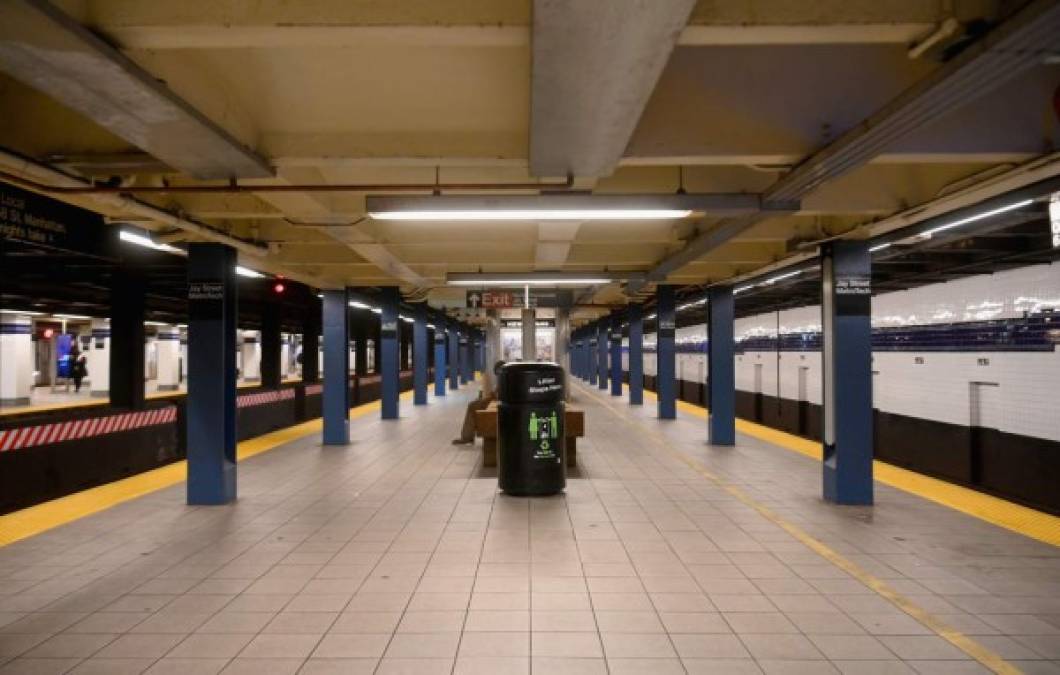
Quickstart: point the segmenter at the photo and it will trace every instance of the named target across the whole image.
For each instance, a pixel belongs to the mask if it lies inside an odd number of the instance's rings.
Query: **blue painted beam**
[[[674,286],[660,284],[657,288],[657,351],[656,386],[658,405],[658,418],[663,419],[676,419],[675,342],[675,307]]]
[[[869,505],[873,503],[873,430],[871,320],[871,256],[867,240],[845,240],[827,243],[821,248],[822,296],[823,435],[823,496],[826,501],[850,505]]]
[[[631,405],[643,405],[643,308],[637,304],[629,305],[629,347],[628,351],[629,367],[629,401]]]
[[[622,373],[622,357],[621,350],[623,313],[613,312],[609,320],[610,355],[610,387],[612,396],[621,396],[623,380]]]
[[[708,359],[707,406],[709,410],[708,425],[708,442],[714,445],[735,445],[735,388],[734,299],[732,287],[713,287],[708,290],[707,322],[708,334]]]
[[[349,443],[349,299],[347,289],[323,291],[324,378],[322,407],[323,423],[323,444],[328,445],[345,445]]]
[[[236,334],[238,303],[235,269],[237,257],[234,249],[223,244],[193,242],[188,245],[188,393],[186,403],[187,425],[187,503],[193,505],[214,505],[230,503],[237,498],[236,438]]]
[[[413,317],[414,321],[413,328],[413,352],[412,356],[413,366],[414,405],[425,405],[427,401],[428,373],[429,366],[428,337],[426,314],[426,308],[424,304],[417,304],[414,309]]]
[[[400,335],[399,318],[400,288],[393,286],[381,287],[380,301],[382,312],[380,316],[381,323],[380,332],[381,347],[379,351],[381,360],[380,368],[381,378],[381,419],[399,419],[400,362],[399,345]]]

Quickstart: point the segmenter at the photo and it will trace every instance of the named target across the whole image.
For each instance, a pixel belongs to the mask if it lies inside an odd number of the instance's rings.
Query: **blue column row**
[[[188,302],[189,308],[187,426],[187,503],[195,505],[218,505],[235,501],[237,492],[236,459],[236,364],[237,288],[235,274],[236,250],[222,244],[193,242],[189,244],[188,267]]]
[[[609,324],[610,352],[610,387],[612,396],[621,396],[623,383],[621,346],[622,336],[622,314],[613,311]]]
[[[631,405],[643,405],[643,311],[641,305],[630,305],[628,317],[629,323],[629,346],[628,350],[629,370],[629,401]]]
[[[732,287],[711,287],[708,292],[707,324],[708,332],[708,367],[707,406],[709,410],[708,425],[708,442],[714,445],[735,445],[734,310],[734,298]]]
[[[435,396],[446,396],[446,390],[447,367],[446,330],[444,323],[440,320],[436,320],[436,327],[434,333],[434,365],[435,369],[434,378],[434,390]]]
[[[600,321],[597,326],[597,370],[598,388],[601,390],[607,390],[608,368],[608,353],[609,345],[607,323],[604,321]]]
[[[656,383],[658,414],[659,419],[672,419],[676,418],[675,377],[675,299],[673,286],[660,284],[657,288],[657,354]]]
[[[413,371],[414,405],[425,405],[427,401],[428,373],[428,335],[426,309],[425,304],[419,304],[414,307],[413,316]]]
[[[823,437],[823,495],[825,500],[839,504],[868,505],[873,503],[873,428],[871,328],[871,256],[867,241],[835,241],[823,246],[821,251],[822,291]]]
[[[380,352],[381,364],[381,407],[382,419],[399,419],[400,366],[399,341],[399,317],[400,291],[398,287],[389,286],[381,288],[381,328],[380,333],[381,347]]]
[[[349,441],[349,302],[347,289],[323,290],[323,332],[324,372],[322,410],[323,420],[323,444],[328,445],[346,445]]]

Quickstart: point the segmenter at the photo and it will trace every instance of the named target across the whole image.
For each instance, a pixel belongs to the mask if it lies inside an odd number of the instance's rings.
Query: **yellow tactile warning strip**
[[[0,517],[0,547],[30,537],[112,507],[121,503],[185,481],[187,473],[186,461],[182,460],[162,467],[11,513]],[[319,431],[322,427],[321,419],[317,418],[238,443],[237,460],[243,460]],[[380,403],[376,401],[350,409],[350,418],[355,419],[380,408]],[[404,392],[402,398],[411,398],[411,392]]]
[[[988,648],[957,630],[938,617],[930,613],[877,577],[873,575],[797,526],[787,521],[769,508],[751,497],[739,487],[728,482],[711,472],[694,459],[674,449],[660,439],[655,431],[629,415],[625,415],[601,397],[593,395],[599,403],[623,422],[642,432],[647,439],[668,454],[681,461],[771,522],[782,528],[799,541],[822,557],[852,576],[882,597],[993,672],[1006,675],[1016,675],[1023,672]]]
[[[1060,518],[989,495],[880,461],[873,460],[873,480],[953,509],[989,523],[1060,548]],[[738,418],[735,425],[739,432],[818,460],[822,460],[822,451],[820,443]],[[678,400],[678,410],[706,420],[708,409]],[[654,397],[654,392],[645,391],[645,396]]]

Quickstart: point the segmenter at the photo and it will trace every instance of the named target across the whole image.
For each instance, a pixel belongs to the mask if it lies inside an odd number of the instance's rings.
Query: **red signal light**
[[[276,282],[273,287],[274,293],[280,294],[285,291],[285,285],[281,282]]]
[[[50,340],[54,335],[54,330],[51,328],[45,328],[42,333],[43,339]]]

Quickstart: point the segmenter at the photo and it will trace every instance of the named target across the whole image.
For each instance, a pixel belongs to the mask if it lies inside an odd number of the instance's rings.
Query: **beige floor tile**
[[[289,634],[260,634],[251,640],[239,655],[242,658],[254,659],[261,658],[307,658],[321,640],[321,635]]]
[[[525,631],[530,630],[530,612],[523,610],[472,610],[467,613],[467,618],[464,629],[466,631]]]
[[[531,652],[534,657],[544,656],[553,657],[582,658],[598,658],[604,656],[598,632],[534,632],[531,636]]]
[[[397,633],[393,637],[387,649],[385,658],[452,658],[456,655],[460,637],[460,633]]]
[[[312,658],[378,658],[383,655],[392,637],[389,633],[372,634],[368,633],[346,634],[331,633],[324,636],[316,646]]]
[[[618,611],[600,610],[595,613],[598,630],[602,633],[664,633],[665,629],[657,614],[652,611]]]
[[[601,637],[605,654],[608,659],[615,658],[676,658],[677,655],[672,644],[669,636],[664,633],[612,633],[602,632]]]
[[[225,634],[193,634],[176,646],[166,656],[170,658],[231,658],[237,656],[248,643],[253,639],[255,635]]]
[[[458,657],[523,657],[528,658],[530,654],[530,632],[467,632],[461,636]]]
[[[531,660],[532,673],[547,673],[551,675],[607,675],[608,671],[606,661],[602,658],[539,657],[535,655]]]
[[[463,628],[466,612],[462,610],[451,611],[405,611],[397,629],[397,633],[426,633],[449,632],[460,632]]]
[[[379,659],[371,658],[314,658],[306,660],[298,672],[301,675],[373,675]]]

